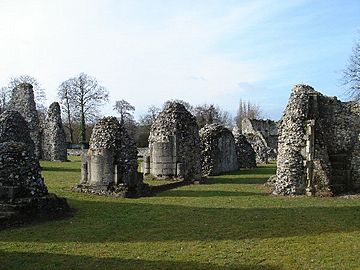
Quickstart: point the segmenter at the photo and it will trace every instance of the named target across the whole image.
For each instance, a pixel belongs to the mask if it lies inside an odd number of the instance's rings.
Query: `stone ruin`
[[[240,168],[245,168],[249,169],[252,168],[256,168],[256,153],[253,148],[251,144],[247,141],[246,137],[241,132],[238,127],[234,127],[232,131],[235,141],[236,150],[238,159],[239,167]]]
[[[118,120],[114,117],[105,117],[98,122],[94,127],[90,140],[89,148],[88,152],[83,154],[82,159],[81,180],[80,184],[73,188],[75,191],[91,193],[102,195],[109,195],[119,197],[130,197],[139,196],[143,187],[143,181],[142,174],[137,172],[137,151],[135,142],[128,134],[124,126],[120,124]]]
[[[62,123],[60,106],[58,102],[53,102],[50,106],[47,113],[47,117],[43,129],[42,148],[43,156],[41,157],[45,160],[54,161],[67,161],[67,148],[65,131]]]
[[[235,171],[239,169],[239,165],[235,142],[234,137],[230,130],[216,123],[206,125],[199,131],[201,144],[201,155],[202,173],[204,176],[217,175],[222,174],[220,173]]]
[[[199,129],[194,116],[181,104],[176,102],[168,102],[164,109],[159,115],[152,125],[149,138],[149,149],[150,155],[144,157],[143,168],[144,174],[152,174],[155,178],[176,179],[182,179],[185,181],[201,180],[201,159],[200,146]]]
[[[30,133],[31,139],[33,140],[35,147],[35,153],[38,158],[42,157],[40,132],[40,128],[38,115],[34,98],[33,86],[28,83],[22,83],[13,89],[13,90],[9,106],[12,110],[17,111],[20,113],[27,123]]]
[[[0,115],[0,143],[7,142],[21,142],[25,144],[28,148],[31,153],[35,153],[35,147],[34,143],[29,134],[29,130],[26,122],[19,112],[10,110],[7,110]]]
[[[69,211],[69,207],[65,199],[56,197],[54,194],[49,194],[46,186],[40,172],[40,167],[38,159],[34,152],[35,146],[30,134],[26,120],[16,111],[5,111],[0,117],[0,228],[20,224],[36,219],[53,218],[62,216]]]
[[[269,160],[276,160],[277,156],[278,132],[277,125],[275,121],[269,120],[264,120],[244,118],[242,121],[241,127],[242,131],[246,138],[251,144],[256,153],[256,159],[257,163],[268,163]]]
[[[293,88],[290,98],[279,125],[279,140],[277,170],[274,186],[274,193],[284,195],[306,194],[311,195],[328,195],[351,191],[357,191],[360,186],[360,102],[341,102],[335,97],[327,97],[316,91],[312,87],[305,85],[297,85]]]

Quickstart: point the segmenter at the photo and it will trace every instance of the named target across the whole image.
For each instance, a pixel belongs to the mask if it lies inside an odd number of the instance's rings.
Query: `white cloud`
[[[228,102],[228,106],[236,106],[240,93],[249,93],[249,87],[239,87],[239,83],[254,85],[267,80],[280,70],[288,65],[292,57],[282,55],[279,50],[270,55],[264,54],[271,40],[262,40],[262,35],[271,37],[273,30],[269,27],[262,31],[257,31],[260,25],[283,13],[287,10],[301,5],[304,1],[248,1],[227,6],[224,1],[92,1],[69,1],[1,0],[0,5],[0,84],[5,84],[8,77],[26,73],[38,78],[45,88],[50,102],[56,98],[56,87],[64,80],[80,72],[85,72],[96,77],[110,90],[112,100],[125,99],[136,106],[138,113],[144,112],[152,104],[161,105],[166,99],[181,98],[193,103],[209,102],[220,103]],[[222,43],[231,44],[234,38],[237,45],[230,50],[222,50]],[[103,113],[112,114],[111,106],[106,106]],[[262,50],[261,59],[257,54],[257,50]]]

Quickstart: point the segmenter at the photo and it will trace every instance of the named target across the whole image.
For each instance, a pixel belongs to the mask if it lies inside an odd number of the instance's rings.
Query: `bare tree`
[[[75,106],[74,102],[71,102],[71,100],[69,92],[71,92],[71,83],[68,79],[67,81],[65,81],[59,86],[58,91],[58,96],[60,100],[60,104],[66,120],[66,124],[63,126],[68,129],[70,137],[70,142],[74,144],[74,131],[75,111]]]
[[[81,73],[77,76],[69,79],[65,81],[59,86],[58,93],[59,97],[65,97],[65,98],[69,104],[69,108],[73,110],[68,113],[72,113],[73,117],[79,119],[80,123],[80,143],[84,143],[86,140],[86,122],[93,121],[99,114],[99,107],[108,101],[108,91],[104,87],[99,84],[95,78],[88,75],[84,73]],[[62,98],[62,103],[64,100]]]
[[[260,106],[249,101],[244,101],[241,99],[240,98],[237,114],[235,118],[235,121],[237,126],[241,131],[241,124],[243,119],[246,118],[254,119],[258,119],[262,117],[262,112]]]
[[[157,107],[153,105],[151,105],[148,109],[146,114],[140,116],[140,121],[139,119],[140,125],[141,125],[145,127],[150,130],[151,127],[154,121],[155,121],[161,110]]]
[[[230,129],[233,128],[234,124],[233,117],[229,112],[224,110],[220,108],[218,108],[219,114],[218,112],[218,117],[217,121],[226,127]]]
[[[200,128],[201,128],[207,124],[218,123],[223,125],[226,127],[231,128],[232,126],[232,118],[229,112],[222,110],[219,106],[212,104],[205,104],[207,103],[200,105],[194,107],[192,111],[192,112],[196,118],[197,123]]]
[[[191,112],[193,110],[193,106],[189,103],[183,100],[179,99],[172,99],[167,101],[166,101],[163,106],[164,107],[166,107],[168,103],[174,102],[182,104],[187,110]]]
[[[10,101],[11,93],[10,89],[7,87],[1,87],[0,90],[0,113],[4,112],[7,108],[9,101]]]
[[[347,66],[346,67],[343,72],[343,84],[348,86],[348,89],[346,93],[347,95],[355,100],[359,101],[360,99],[360,39],[356,41],[354,46],[352,50],[352,55],[350,55]]]
[[[45,105],[41,104],[37,106],[37,111],[40,127],[44,127],[46,120],[48,108]]]
[[[135,136],[136,142],[139,147],[147,147],[148,145],[148,139],[152,125],[158,116],[161,110],[161,109],[153,105],[151,105],[148,109],[146,113],[140,116],[139,121],[138,125],[137,123],[137,128]]]
[[[122,100],[116,101],[114,106],[114,110],[118,112],[120,116],[120,124],[124,124],[127,122],[132,122],[134,121],[133,112],[135,111],[135,107],[133,106],[127,101],[123,99]]]
[[[46,99],[46,95],[44,90],[41,86],[39,82],[33,77],[28,75],[22,75],[18,77],[12,77],[9,82],[8,85],[0,88],[0,112],[2,112],[6,109],[11,98],[11,96],[13,91],[19,84],[24,83],[28,83],[32,85],[33,87],[35,101],[37,110],[43,112],[45,107],[44,102]]]
[[[46,99],[46,95],[44,90],[38,81],[33,77],[29,75],[22,75],[18,77],[12,77],[7,87],[8,87],[9,91],[12,91],[18,85],[22,83],[28,83],[32,85],[33,86],[34,96],[37,108],[42,105],[43,106]]]
[[[201,128],[207,124],[211,124],[215,122],[214,121],[215,108],[213,105],[203,104],[204,105],[199,105],[194,108],[193,112],[195,116],[199,127]]]

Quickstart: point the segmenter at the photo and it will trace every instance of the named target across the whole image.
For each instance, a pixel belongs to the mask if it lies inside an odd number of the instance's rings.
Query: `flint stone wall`
[[[258,163],[266,163],[270,160],[276,160],[277,156],[278,132],[277,123],[271,120],[252,119],[246,118],[242,120],[242,132],[246,137],[251,144],[256,153],[256,159]]]
[[[120,124],[118,120],[114,117],[105,117],[95,125],[90,139],[90,143],[88,153],[83,155],[82,168],[82,176],[81,183],[74,190],[107,195],[116,195],[117,192],[119,196],[135,196],[138,191],[142,186],[143,182],[142,175],[137,173],[137,150],[135,142],[128,134],[124,126]]]
[[[65,199],[59,198],[53,194],[49,194],[47,188],[41,175],[38,159],[34,152],[34,143],[31,138],[27,123],[20,113],[15,111],[5,111],[0,117],[0,213],[0,229],[6,227],[24,223],[39,218],[44,219],[50,219],[62,216],[70,209]]]
[[[251,144],[247,141],[247,139],[245,135],[241,134],[240,130],[236,127],[235,126],[232,132],[234,136],[236,149],[237,156],[238,158],[239,168],[256,168],[256,153],[253,148]]]
[[[274,193],[285,195],[311,193],[327,193],[334,194],[360,188],[360,136],[360,102],[341,102],[335,97],[327,97],[316,91],[312,87],[305,85],[296,85],[293,89],[287,106],[279,125],[279,141],[276,179]],[[313,139],[313,149],[311,145],[311,135]]]
[[[14,87],[9,105],[11,109],[19,112],[25,120],[27,122],[30,133],[30,136],[34,143],[35,147],[35,153],[38,158],[42,158],[41,148],[41,144],[40,127],[38,115],[36,108],[36,104],[34,98],[33,85],[26,83],[20,83],[15,89]]]
[[[0,200],[4,201],[11,199],[29,197],[35,196],[36,197],[47,195],[47,190],[42,177],[41,176],[37,160],[29,151],[29,149],[26,144],[19,142],[2,142],[0,145]]]
[[[43,154],[43,159],[53,161],[67,161],[67,147],[65,131],[62,123],[60,106],[58,102],[53,102],[50,106],[47,113],[47,117],[43,129],[43,140],[42,144]]]
[[[35,146],[33,141],[30,136],[30,131],[29,131],[27,123],[20,113],[16,111],[11,110],[7,110],[0,115],[0,142],[11,142],[9,141],[17,142],[21,142],[28,146],[30,152],[33,153],[35,152]]]
[[[201,152],[202,174],[206,176],[209,175],[218,175],[225,172],[229,172],[238,170],[239,168],[238,158],[236,150],[235,140],[233,135],[230,130],[220,125],[220,124],[215,123],[206,125],[200,130]]]
[[[0,181],[1,199],[13,199],[17,197],[40,196],[47,194],[47,189],[41,176],[40,171],[40,166],[37,158],[34,154],[34,143],[30,136],[30,132],[28,128],[28,124],[19,112],[9,110],[0,115]]]
[[[156,177],[161,178],[178,178],[190,181],[201,179],[201,161],[200,146],[199,129],[194,116],[181,104],[176,102],[169,102],[154,122],[151,128],[149,139],[149,144],[150,156],[144,158],[144,173],[150,173]]]

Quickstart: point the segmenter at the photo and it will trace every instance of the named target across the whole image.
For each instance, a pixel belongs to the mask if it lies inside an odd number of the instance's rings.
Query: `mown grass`
[[[69,188],[80,180],[80,164],[78,158],[66,163],[42,162],[44,176],[50,191],[67,198],[71,206],[78,211],[70,218],[8,230],[0,231],[0,269],[357,269],[360,264],[360,201],[355,199],[298,197],[294,198],[275,197],[268,195],[263,183],[275,170],[274,165],[262,166],[255,170],[243,171],[210,178],[207,184],[186,186],[161,193],[156,196],[136,199],[117,199],[70,192]]]

